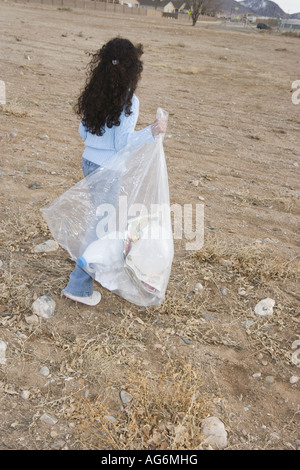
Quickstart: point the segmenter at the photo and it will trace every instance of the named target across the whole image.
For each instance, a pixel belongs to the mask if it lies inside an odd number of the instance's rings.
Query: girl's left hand
[[[167,122],[165,119],[161,118],[158,119],[157,118],[151,126],[151,128],[153,136],[155,136],[161,133],[165,133],[167,128]]]

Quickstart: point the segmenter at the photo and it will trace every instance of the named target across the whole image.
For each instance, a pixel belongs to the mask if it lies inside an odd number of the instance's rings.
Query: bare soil
[[[299,448],[299,382],[291,383],[289,378],[300,375],[297,354],[299,347],[299,236],[300,106],[292,103],[291,85],[299,76],[299,38],[284,37],[277,32],[265,33],[255,29],[201,22],[194,26],[174,20],[120,15],[0,1],[1,80],[6,84],[6,103],[0,111],[1,181],[1,269],[0,339],[7,344],[6,363],[0,366],[0,449],[78,449],[101,448],[134,449],[206,448],[200,429],[201,420],[209,414],[221,418],[228,434],[228,449],[238,450],[267,449],[290,450]],[[101,303],[92,309],[60,297],[74,263],[63,249],[47,254],[33,253],[34,246],[52,237],[39,210],[82,178],[80,165],[83,145],[77,132],[78,120],[72,108],[84,83],[88,52],[95,51],[116,34],[144,44],[144,73],[137,92],[140,102],[138,129],[152,123],[159,105],[169,113],[168,130],[164,142],[172,204],[205,204],[205,243],[199,253],[186,250],[184,238],[175,240],[175,257],[165,302],[157,308],[137,307],[103,289]],[[135,415],[135,432],[119,394],[122,389],[132,393],[131,411],[144,392],[146,407],[160,402],[150,384],[163,385],[168,382],[177,398],[159,405],[140,423]],[[41,295],[47,295],[56,301],[55,315],[32,325],[28,323],[32,302]],[[191,377],[201,377],[197,391],[207,398],[201,414],[192,400],[184,411],[180,402],[195,385]],[[273,315],[259,317],[253,312],[256,303],[268,296],[275,300]],[[108,415],[122,423],[122,430],[115,429],[113,438],[108,444],[101,419]],[[173,433],[180,423],[187,433],[181,442]],[[57,420],[51,426],[40,419],[45,412]],[[46,365],[50,371],[48,378],[40,374],[40,368]],[[102,431],[92,438],[90,434],[97,424]],[[200,282],[204,289],[194,292],[194,286]],[[24,390],[31,392],[28,398],[21,397]],[[186,382],[183,376],[188,370],[191,374]]]

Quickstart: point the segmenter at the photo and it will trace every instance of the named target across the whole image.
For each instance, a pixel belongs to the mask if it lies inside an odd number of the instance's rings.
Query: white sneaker
[[[77,296],[71,295],[73,294],[63,292],[62,294],[66,297],[74,301],[82,303],[86,305],[93,306],[97,305],[100,301],[101,299],[101,295],[99,292],[95,291],[94,291],[92,295],[88,297],[83,297]]]

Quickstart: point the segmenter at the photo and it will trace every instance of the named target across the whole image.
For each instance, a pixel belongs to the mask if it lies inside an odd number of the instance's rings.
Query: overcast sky
[[[273,1],[284,11],[291,14],[300,12],[300,0],[271,0]],[[242,0],[237,0],[240,1]]]

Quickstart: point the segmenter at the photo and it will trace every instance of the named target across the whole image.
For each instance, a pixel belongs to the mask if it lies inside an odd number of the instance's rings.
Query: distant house
[[[172,13],[179,12],[183,10],[185,5],[185,2],[181,0],[139,0],[140,7],[142,8],[159,10],[165,13]]]
[[[138,7],[140,6],[140,2],[137,0],[120,0],[119,4],[124,5],[130,7]]]

